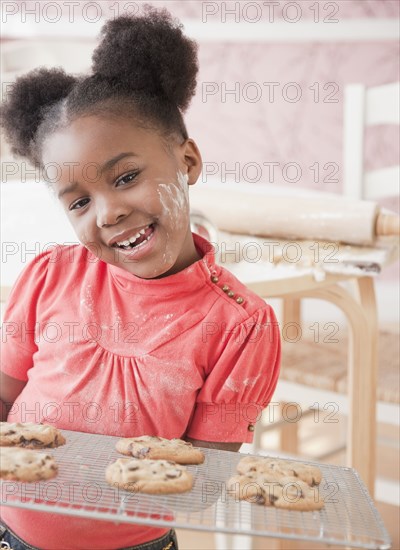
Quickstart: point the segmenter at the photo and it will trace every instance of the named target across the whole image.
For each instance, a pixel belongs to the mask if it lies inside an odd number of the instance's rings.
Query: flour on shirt
[[[92,315],[94,311],[94,302],[92,292],[92,286],[89,284],[83,289],[82,294],[83,292],[83,297],[81,297],[80,303],[82,307],[86,308]]]
[[[223,386],[233,392],[237,393],[239,392],[241,388],[240,386],[236,381],[231,378],[227,378]]]
[[[258,375],[254,377],[250,377],[243,380],[243,385],[249,387],[254,387],[260,377],[260,375]]]

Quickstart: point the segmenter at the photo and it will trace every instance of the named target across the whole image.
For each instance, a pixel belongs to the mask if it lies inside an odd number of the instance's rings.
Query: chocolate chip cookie
[[[57,465],[53,457],[48,453],[12,447],[4,447],[0,449],[0,478],[6,480],[30,482],[49,479],[55,477],[58,471]]]
[[[173,461],[179,464],[200,464],[204,462],[204,454],[198,449],[193,447],[191,443],[178,439],[167,439],[155,436],[140,436],[142,437],[125,438],[118,441],[116,445],[116,450],[122,454],[137,458],[160,459]]]
[[[0,447],[16,446],[30,449],[53,448],[63,445],[66,441],[60,431],[51,425],[31,423],[20,423],[0,422]]]
[[[317,488],[313,488],[303,481],[292,477],[288,477],[280,476],[272,472],[265,471],[261,472],[256,471],[252,471],[245,474],[241,474],[231,477],[227,484],[228,494],[238,500],[245,500],[252,503],[288,510],[307,511],[321,510],[324,506],[324,502]]]
[[[121,458],[116,461],[107,467],[105,477],[107,482],[111,485],[133,492],[140,492],[152,494],[160,494],[181,493],[189,491],[193,485],[193,476],[187,471],[185,467],[174,462],[165,460],[157,460],[130,458]]]
[[[294,477],[306,483],[311,487],[319,485],[322,478],[322,474],[319,468],[315,467],[315,466],[293,461],[282,460],[270,457],[262,457],[246,456],[240,460],[237,466],[238,473],[242,474],[246,474],[250,472],[262,472],[271,473],[273,472],[279,476],[287,477],[288,476]]]

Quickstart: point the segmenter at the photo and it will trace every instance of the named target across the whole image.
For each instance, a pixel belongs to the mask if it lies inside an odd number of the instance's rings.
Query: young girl
[[[13,289],[5,315],[1,375],[2,420],[49,423],[63,429],[125,437],[148,435],[185,439],[198,446],[234,450],[252,439],[255,421],[272,397],[279,371],[280,347],[278,327],[272,309],[226,270],[215,264],[215,251],[209,242],[190,230],[188,186],[196,183],[201,171],[201,157],[195,142],[189,137],[182,117],[196,89],[197,45],[183,35],[181,28],[166,11],[147,8],[142,16],[123,16],[104,24],[101,43],[94,52],[92,75],[76,78],[60,70],[39,68],[18,79],[2,111],[2,125],[14,152],[42,168],[51,189],[57,194],[82,245],[61,246],[40,255],[24,269]],[[177,548],[173,531],[140,525],[118,524],[4,506],[2,521],[6,530],[2,538],[15,548],[106,550],[137,547],[152,550]]]

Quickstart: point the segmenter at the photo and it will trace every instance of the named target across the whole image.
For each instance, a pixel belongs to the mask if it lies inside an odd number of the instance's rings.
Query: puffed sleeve
[[[251,443],[253,439],[253,428],[256,421],[260,419],[262,411],[270,402],[278,380],[281,350],[279,326],[272,308],[266,304],[248,319],[235,327],[226,337],[226,344],[223,351],[214,365],[210,366],[209,372],[203,386],[198,394],[195,409],[186,435],[191,438],[206,441]]]
[[[22,381],[28,380],[27,372],[33,365],[33,356],[38,349],[35,339],[35,333],[37,326],[37,305],[40,297],[43,292],[48,268],[48,263],[51,257],[51,252],[47,251],[38,256],[26,266],[17,279],[13,287],[7,302],[2,327],[2,349],[0,365],[0,370],[7,375]]]

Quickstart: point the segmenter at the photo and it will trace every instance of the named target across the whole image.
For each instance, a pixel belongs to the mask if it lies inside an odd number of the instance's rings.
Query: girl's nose
[[[102,199],[97,201],[96,209],[97,219],[97,226],[101,228],[114,225],[124,218],[128,215],[128,206],[122,201],[120,197],[116,198],[105,197]]]

